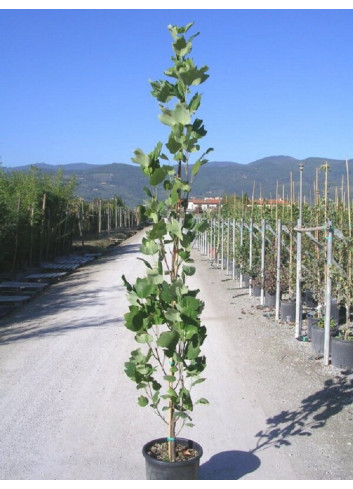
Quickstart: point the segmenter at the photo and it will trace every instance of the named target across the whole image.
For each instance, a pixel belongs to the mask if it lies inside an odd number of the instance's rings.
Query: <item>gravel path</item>
[[[0,325],[0,479],[11,480],[115,480],[145,479],[145,469],[140,447],[147,441],[165,435],[165,429],[154,414],[137,406],[135,387],[124,374],[122,366],[135,346],[131,334],[123,326],[123,315],[127,309],[125,290],[121,284],[121,275],[125,273],[130,281],[143,273],[144,264],[138,259],[138,244],[144,233],[140,232],[102,258],[77,270],[66,279],[52,286]],[[353,388],[350,377],[314,358],[309,344],[295,341],[293,326],[278,323],[259,307],[258,299],[252,298],[223,272],[215,268],[195,249],[197,273],[191,280],[206,303],[203,319],[208,329],[205,351],[208,363],[206,373],[207,381],[199,386],[200,393],[210,401],[210,406],[197,406],[194,415],[195,427],[181,435],[193,438],[204,447],[200,475],[201,479],[352,479],[353,441]]]

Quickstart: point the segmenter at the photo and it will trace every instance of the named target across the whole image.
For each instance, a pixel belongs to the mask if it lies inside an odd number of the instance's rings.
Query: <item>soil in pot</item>
[[[353,368],[353,341],[351,341],[333,337],[331,340],[331,361],[332,365],[338,368],[350,369]]]
[[[168,444],[165,438],[160,438],[149,442],[144,446],[142,451],[146,462],[146,480],[198,480],[199,462],[203,452],[202,447],[194,441],[181,438],[176,438],[176,448],[177,456],[176,461],[172,462],[168,461]]]

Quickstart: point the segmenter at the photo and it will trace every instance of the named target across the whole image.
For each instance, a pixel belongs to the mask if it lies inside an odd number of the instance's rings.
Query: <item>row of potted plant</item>
[[[339,234],[335,239],[334,251],[336,259],[330,269],[332,288],[331,318],[336,326],[331,344],[332,354],[332,365],[349,368],[353,365],[353,339],[351,318],[353,298],[353,276],[351,262],[351,256],[353,252],[352,240]],[[235,241],[235,246],[227,247],[233,249],[232,258],[234,257],[237,264],[237,276],[242,278],[244,287],[251,286],[252,295],[260,296],[261,287],[264,292],[264,304],[274,307],[276,303],[277,279],[277,273],[278,269],[275,239],[266,241],[265,254],[265,268],[261,273],[259,236],[253,236],[251,266],[249,266],[249,234],[243,233],[242,238]],[[326,291],[325,283],[327,271],[326,262],[326,248],[318,242],[307,240],[303,241],[306,245],[303,252],[303,266],[301,288],[301,295],[302,309],[301,314],[310,312],[308,319],[309,331],[313,316],[315,316],[315,337],[312,341],[312,348],[321,355],[323,347],[317,347],[316,337],[323,337]],[[295,263],[290,264],[288,249],[283,249],[281,254],[280,267],[280,318],[285,321],[296,321],[296,303],[293,291],[296,278]],[[352,353],[345,355],[345,359],[338,358],[337,349],[349,352],[352,348]],[[344,311],[343,317],[339,312]],[[312,340],[309,333],[308,339]]]

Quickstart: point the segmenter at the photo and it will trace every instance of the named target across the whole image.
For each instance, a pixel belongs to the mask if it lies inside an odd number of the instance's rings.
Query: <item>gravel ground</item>
[[[165,435],[165,428],[154,414],[137,406],[137,392],[123,371],[123,365],[135,345],[131,334],[123,326],[123,315],[127,309],[125,290],[120,282],[122,273],[132,280],[143,273],[143,263],[137,260],[142,231],[92,264],[83,267],[53,286],[0,324],[0,480],[137,480],[146,478],[141,450],[145,441]],[[204,350],[207,356],[206,382],[198,386],[201,395],[210,401],[210,405],[195,408],[193,429],[183,431],[182,436],[193,438],[203,446],[200,479],[294,480],[299,479],[353,479],[353,390],[351,373],[344,373],[315,359],[309,343],[294,340],[294,326],[275,321],[270,312],[259,307],[259,302],[222,271],[212,266],[206,258],[194,249],[197,272],[191,279],[206,304],[202,319],[209,330]]]
[[[324,479],[349,480],[353,478],[353,371],[344,372],[332,366],[324,366],[323,359],[318,359],[309,342],[295,340],[295,325],[276,321],[272,310],[260,306],[260,298],[249,297],[248,289],[240,288],[238,282],[214,265],[197,251],[194,252],[198,275],[194,284],[199,286],[206,302],[205,315],[205,324],[212,327],[208,312],[218,314],[217,323],[219,328],[216,333],[209,328],[209,336],[226,336],[219,340],[228,347],[223,352],[223,360],[227,365],[228,355],[233,363],[231,374],[220,365],[216,376],[224,382],[224,389],[231,389],[233,371],[243,379],[247,398],[260,410],[265,421],[258,431],[253,428],[254,444],[245,448],[261,459],[269,449],[274,461],[281,452],[294,470],[296,479]],[[271,479],[289,478],[278,468],[272,474],[266,471],[263,478]],[[262,478],[261,472],[263,468],[259,467],[254,474],[248,474],[245,478]],[[207,345],[211,351],[208,355],[208,362],[212,371],[212,341]],[[233,414],[224,412],[225,419]],[[242,430],[244,419],[239,423]]]

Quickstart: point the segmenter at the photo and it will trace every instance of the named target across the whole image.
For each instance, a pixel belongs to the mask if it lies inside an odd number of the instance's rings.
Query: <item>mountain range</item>
[[[271,156],[246,164],[241,164],[234,162],[224,162],[212,161],[203,166],[195,180],[191,197],[216,197],[234,194],[238,195],[247,194],[250,198],[253,193],[255,198],[275,198],[277,186],[279,196],[288,199],[290,192],[291,174],[294,185],[295,196],[299,191],[299,164],[303,164],[303,194],[309,203],[314,201],[314,185],[316,170],[327,162],[329,166],[328,181],[330,198],[334,199],[336,190],[341,194],[342,183],[345,190],[346,180],[346,161],[315,157],[300,160],[289,156]],[[119,196],[127,206],[134,207],[143,202],[145,194],[143,189],[149,183],[137,165],[118,163],[99,165],[83,163],[75,163],[63,165],[50,165],[43,163],[33,165],[44,172],[55,173],[62,169],[64,177],[76,176],[78,186],[76,192],[78,196],[90,201],[96,198],[108,199]],[[5,171],[29,171],[30,165],[12,168],[4,168]],[[319,170],[319,189],[323,193],[324,183],[324,172]],[[349,160],[350,166],[353,160]]]

